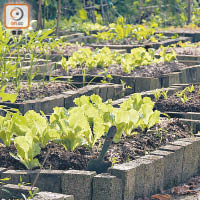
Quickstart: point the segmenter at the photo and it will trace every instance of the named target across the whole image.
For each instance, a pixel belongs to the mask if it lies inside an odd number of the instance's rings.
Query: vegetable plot
[[[138,128],[142,130],[145,135],[147,130],[159,122],[160,118],[160,111],[153,111],[154,104],[149,97],[142,98],[140,94],[135,94],[122,104],[121,104],[120,108],[114,108],[111,101],[106,102],[104,103],[98,95],[86,96],[82,96],[74,100],[76,107],[67,110],[64,108],[55,108],[53,113],[50,117],[50,122],[48,122],[47,118],[43,115],[38,114],[33,111],[29,111],[23,116],[19,113],[12,113],[8,112],[6,116],[0,118],[0,125],[1,127],[0,138],[3,142],[3,144],[9,147],[13,142],[17,150],[17,154],[12,156],[17,159],[29,169],[32,169],[41,165],[40,164],[36,156],[40,155],[41,148],[44,148],[50,142],[57,143],[63,145],[66,150],[73,151],[81,146],[91,149],[99,139],[101,139],[108,130],[113,125],[117,127],[117,132],[114,139],[115,142],[119,142],[122,135],[129,136],[133,135]]]
[[[117,68],[121,68],[124,73],[129,74],[135,70],[135,68],[142,66],[148,66],[153,64],[154,63],[167,63],[172,61],[176,59],[176,54],[173,50],[171,53],[166,53],[167,49],[167,48],[162,47],[160,51],[160,58],[155,57],[155,51],[156,50],[152,49],[147,50],[141,47],[140,48],[136,48],[131,50],[131,53],[122,54],[115,52],[111,52],[110,48],[104,47],[103,49],[99,49],[95,51],[90,50],[92,49],[86,48],[80,49],[76,52],[74,52],[72,56],[67,60],[64,58],[62,58],[61,63],[66,72],[68,72],[68,73],[72,71],[76,68],[80,68],[83,74],[90,70],[97,68],[105,69],[106,70],[113,66],[114,65],[118,65],[114,67]]]

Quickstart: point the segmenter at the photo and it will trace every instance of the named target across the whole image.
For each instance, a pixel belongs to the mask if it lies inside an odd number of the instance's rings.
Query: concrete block
[[[99,92],[99,86],[98,85],[94,85],[92,90],[92,94],[97,94],[98,96]]]
[[[74,197],[71,195],[66,195],[57,193],[45,192],[40,192],[38,193],[34,196],[32,200],[74,200]]]
[[[64,95],[61,94],[61,95],[54,96],[49,98],[49,113],[52,113],[53,112],[53,108],[58,107],[64,107]]]
[[[153,163],[155,161],[143,159],[143,157],[140,158],[134,161],[136,162],[138,166],[136,167],[135,182],[135,197],[139,198],[140,197],[145,198],[143,197],[148,197],[153,194],[155,171]]]
[[[93,178],[93,194],[92,199],[95,200],[122,200],[122,180],[116,177],[109,174],[99,174]]]
[[[164,87],[165,88],[170,86],[174,84],[180,83],[180,73],[182,72],[172,72],[174,73],[165,74],[167,75],[162,75],[161,80],[161,87]]]
[[[196,68],[196,79],[198,80],[196,80],[198,84],[200,81],[200,65],[195,66]],[[200,57],[198,57],[199,58],[200,60]]]
[[[114,85],[107,85],[107,100],[110,99],[114,99],[115,97],[115,90]]]
[[[124,92],[123,87],[122,85],[114,85],[115,91],[114,95],[114,99],[119,99],[123,97],[124,96]]]
[[[180,153],[180,157],[176,157],[175,154],[175,152],[166,150],[158,150],[151,152],[151,155],[163,156],[164,160],[164,178],[163,187],[164,189],[168,189],[180,183],[182,179],[182,167],[183,153],[181,153],[181,151],[182,151],[180,147],[176,147],[174,148],[180,149]],[[170,148],[172,148],[171,146]]]
[[[25,104],[24,102],[24,115],[27,111],[32,110],[33,110],[34,101],[29,102],[28,100]]]
[[[186,68],[180,70],[181,72],[179,75],[180,83],[187,83],[187,77],[186,72]]]
[[[190,66],[192,67],[188,67],[185,69],[186,73],[186,79],[187,83],[196,83],[197,81],[197,71],[195,66]]]
[[[136,162],[128,162],[130,163],[119,164],[121,165],[116,165],[111,168],[109,168],[109,173],[111,173],[111,175],[115,176],[122,180],[122,199],[125,200],[133,200],[135,196],[135,177],[136,169],[137,165]]]
[[[166,179],[167,180],[170,178],[172,180],[168,182],[171,183],[172,186],[180,184],[182,181],[182,165],[184,157],[184,148],[178,145],[176,145],[172,143],[168,145],[160,147],[159,149],[165,151],[173,152],[175,154],[170,158],[174,160],[173,161],[170,165],[171,169],[168,169],[171,171],[166,170],[166,175],[167,176],[167,173],[170,173],[175,172],[172,175],[172,177],[166,177]],[[167,156],[166,159],[168,160]],[[167,167],[166,165],[165,167]],[[169,176],[169,174],[168,175]]]
[[[182,166],[182,182],[189,180],[189,178],[197,174],[198,170],[198,164],[199,166],[198,160],[199,162],[199,157],[196,153],[195,150],[195,146],[193,146],[191,142],[187,142],[179,140],[172,143],[173,145],[177,145],[181,146],[184,150]]]
[[[112,83],[119,84],[121,84],[121,80],[123,80],[123,77],[122,77],[118,75],[112,75]]]
[[[197,132],[200,131],[200,120],[186,119],[180,119],[180,121],[188,125],[189,127],[190,125],[190,129],[193,134],[199,133]]]
[[[107,99],[107,89],[106,85],[99,85],[99,96],[103,99],[101,100],[106,101]]]
[[[85,171],[73,170],[67,170],[69,171],[65,171],[62,177],[62,193],[64,194],[73,195],[75,199],[76,200],[91,200],[92,196],[92,180],[93,178],[96,174],[96,172]]]
[[[51,192],[60,193],[62,192],[61,180],[62,174],[63,176],[64,171],[60,170],[41,170],[38,180],[35,185],[37,187],[41,190],[39,191],[47,191]],[[33,184],[34,181],[39,171],[40,170],[29,171],[30,179],[31,183]]]
[[[152,192],[153,194],[162,192],[163,191],[164,175],[164,160],[163,156],[149,155],[145,155],[147,156],[143,156],[142,159],[145,159],[153,161],[152,163],[154,170],[154,181],[153,188]]]
[[[49,104],[49,100],[47,96],[46,98],[44,98],[40,100],[41,106],[41,110],[46,114],[50,113]]]
[[[138,92],[151,90],[156,89],[161,87],[160,82],[161,81],[157,78],[147,77],[135,77],[135,92]]]
[[[41,102],[39,100],[35,100],[37,101],[34,101],[34,103],[32,107],[32,109],[39,113],[42,109],[41,106]]]
[[[180,141],[187,142],[188,142],[192,143],[193,149],[193,157],[195,161],[195,165],[196,171],[195,169],[195,174],[198,174],[200,171],[200,138],[198,137],[189,137],[191,138],[186,138],[180,139]]]
[[[73,102],[73,100],[79,96],[77,92],[78,91],[68,91],[61,94],[65,95],[64,96],[64,107],[67,109],[75,105]]]

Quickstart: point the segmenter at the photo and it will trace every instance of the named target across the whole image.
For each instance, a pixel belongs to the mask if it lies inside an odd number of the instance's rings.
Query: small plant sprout
[[[165,100],[169,97],[168,96],[167,93],[168,95],[168,88],[167,90],[163,89],[161,91],[161,97],[162,95]]]
[[[155,98],[157,102],[160,98],[161,96],[161,90],[159,89],[157,89],[153,91],[154,98]]]
[[[193,84],[190,88],[189,85],[187,88],[188,92],[192,93],[194,90],[194,86]]]
[[[112,162],[112,166],[113,166],[117,163],[119,163],[118,159],[116,159],[118,158],[114,156],[109,160]]]
[[[184,104],[189,100],[191,99],[189,98],[188,98],[186,94],[184,93],[183,97],[181,97],[182,104],[183,102]]]
[[[191,99],[192,98],[188,98],[186,94],[186,92],[192,93],[194,90],[194,85],[190,86],[189,88],[189,86],[184,88],[181,92],[176,92],[176,97],[177,95],[180,99],[182,103],[186,103],[187,101]]]

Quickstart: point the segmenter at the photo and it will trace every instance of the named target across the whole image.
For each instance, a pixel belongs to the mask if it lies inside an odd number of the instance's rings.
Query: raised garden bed
[[[174,28],[176,29],[166,30],[162,30],[157,32],[163,34],[166,36],[174,36],[172,35],[177,34],[182,37],[190,37],[192,40],[192,42],[199,42],[200,40],[200,31],[199,29],[185,28]]]
[[[184,42],[186,42],[192,40],[188,37],[179,37],[181,38],[172,39],[168,39],[164,41],[158,42],[153,43],[151,42],[144,44],[125,45],[120,45],[104,44],[92,44],[94,43],[90,44],[88,42],[87,46],[89,46],[93,48],[98,48],[109,47],[107,48],[118,50],[116,49],[121,49],[126,50],[129,54],[131,51],[131,49],[141,47],[147,48],[145,49],[152,48],[156,49],[160,48],[161,44],[163,46],[169,46],[169,45],[177,43],[181,41]]]
[[[98,200],[102,199],[107,200],[130,200],[151,195],[188,180],[191,176],[196,175],[199,171],[200,161],[199,157],[200,149],[200,141],[199,134],[195,137],[191,135],[189,126],[178,120],[174,119],[169,120],[163,119],[162,124],[154,126],[154,131],[150,131],[145,134],[134,135],[129,138],[123,138],[121,142],[115,146],[113,143],[107,155],[106,160],[112,157],[115,165],[109,169],[109,174],[100,174],[98,175],[94,172],[70,169],[71,168],[85,169],[87,165],[82,163],[80,168],[76,164],[81,162],[83,156],[86,163],[91,158],[97,157],[99,146],[98,142],[93,150],[94,154],[89,154],[88,150],[79,148],[73,153],[62,153],[62,147],[50,145],[49,147],[52,148],[50,155],[52,157],[52,165],[48,162],[45,170],[42,170],[37,184],[41,191],[48,191],[70,195],[74,195],[75,200]],[[7,169],[1,169],[0,178],[11,177],[11,180],[7,183],[18,184],[21,176],[24,182],[33,183],[35,177],[38,171],[14,170],[12,167]],[[9,162],[13,161],[9,154],[9,150],[16,152],[13,147],[5,151],[5,147],[1,147],[1,150],[4,150],[6,158],[10,158]],[[58,164],[58,159],[62,160],[60,170],[48,170],[51,166],[51,169],[56,169],[53,164]],[[66,168],[64,157],[74,163],[74,167],[70,165]],[[183,85],[170,88],[172,91],[182,87]],[[43,156],[47,154],[47,149],[44,149]],[[117,159],[123,159],[124,164],[118,164],[122,162]],[[168,145],[163,146],[164,143]],[[6,163],[10,166],[13,165]],[[64,171],[69,168],[70,170]],[[132,161],[132,159],[137,159]]]
[[[56,85],[56,82],[50,82],[45,85],[40,86],[37,84],[34,86],[30,92],[28,91],[27,87],[21,88],[18,98],[16,103],[4,102],[0,102],[0,105],[2,105],[13,108],[17,108],[23,115],[29,110],[33,110],[37,112],[43,111],[46,114],[52,113],[54,107],[62,107],[69,108],[74,105],[73,100],[78,97],[84,95],[99,94],[105,102],[108,99],[115,99],[119,98],[123,96],[123,89],[122,85],[116,84],[89,85],[79,89],[74,89],[69,83],[65,82],[58,82]],[[13,92],[12,86],[11,88],[9,92]]]
[[[177,62],[170,62],[172,63],[160,64],[154,64],[150,66],[144,66],[136,67],[134,71],[130,74],[127,74],[122,71],[122,69],[115,66],[107,68],[107,73],[112,75],[112,79],[107,79],[110,83],[121,84],[122,80],[126,85],[132,87],[126,89],[126,95],[130,94],[134,92],[138,92],[152,90],[157,88],[168,87],[173,84],[184,83],[195,83],[200,81],[200,65],[192,66],[187,66],[181,63]],[[86,82],[99,82],[105,80],[105,76],[99,74],[105,69],[101,68],[98,68],[90,71],[86,71],[86,75],[81,75],[82,72],[80,68],[74,69],[69,70],[68,74],[72,75],[71,79],[76,82],[81,82],[85,79]],[[61,68],[54,72],[55,74],[60,75],[66,75],[66,72]]]
[[[171,143],[166,146],[162,146],[157,150],[150,153],[149,155],[143,156],[136,160],[112,167],[109,171],[112,175],[108,174],[102,174],[98,175],[94,172],[81,171],[77,170],[70,170],[66,171],[58,170],[42,170],[37,185],[41,191],[51,191],[61,193],[74,195],[75,199],[80,200],[99,199],[111,200],[109,199],[118,200],[122,200],[137,199],[137,197],[145,197],[161,191],[164,188],[168,188],[185,181],[193,175],[197,174],[199,163],[198,154],[200,150],[199,147],[200,138],[186,138]],[[24,171],[7,170],[1,169],[1,178],[6,177],[11,177],[11,183],[17,184],[20,180],[20,176],[26,182],[32,183],[38,171]],[[47,182],[51,182],[50,186]]]
[[[161,99],[156,102],[155,107],[155,108],[160,110],[163,112],[167,113],[169,116],[182,119],[191,124],[193,123],[194,124],[194,128],[193,128],[195,132],[200,131],[199,121],[200,119],[199,100],[199,88],[200,88],[199,84],[194,84],[194,90],[190,92],[186,89],[188,88],[192,88],[193,86],[189,85],[183,89],[175,92],[173,94],[169,95],[167,99]]]
[[[146,133],[142,133],[140,130],[138,135],[127,137],[122,137],[119,143],[115,144],[113,143],[107,153],[105,160],[116,163],[125,163],[138,158],[147,154],[163,145],[178,139],[180,138],[191,137],[191,135],[189,127],[175,119],[170,120],[166,119],[162,119],[160,124],[154,127],[153,129]],[[67,170],[71,169],[80,170],[87,170],[87,166],[90,159],[98,158],[97,157],[100,150],[99,147],[100,143],[103,143],[104,139],[101,140],[94,146],[92,150],[88,150],[85,148],[79,148],[74,152],[68,152],[60,145],[50,144],[42,150],[41,154],[38,158],[41,164],[45,157],[47,151],[50,149],[50,156],[48,157],[44,167],[44,169],[59,170]],[[11,148],[0,148],[0,159],[3,161],[0,163],[0,167],[4,168],[25,170],[26,168],[21,163],[16,161],[13,157],[9,155],[10,152],[16,155],[16,150],[14,146],[9,147]]]
[[[169,48],[167,52],[171,52],[171,50],[173,50],[175,51],[177,55],[176,57],[178,61],[185,64],[190,66],[193,65],[199,65],[200,63],[200,49],[198,44],[187,43],[185,44],[180,44],[180,47],[173,47]],[[159,53],[159,50],[156,52]]]

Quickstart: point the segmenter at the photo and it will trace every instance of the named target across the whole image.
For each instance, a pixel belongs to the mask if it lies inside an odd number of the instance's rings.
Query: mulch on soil
[[[124,72],[122,67],[118,65],[112,65],[108,67],[106,67],[107,73],[106,71],[107,74],[116,75],[127,76],[131,76],[136,77],[134,76],[145,77],[160,77],[161,75],[173,72],[177,72],[186,67],[187,66],[182,63],[175,61],[168,63],[155,63],[151,65],[147,66],[145,66],[135,67],[134,71],[133,71],[129,74],[128,74]],[[62,68],[56,69],[58,70],[53,71],[53,75],[65,76],[69,75],[70,76],[81,74],[83,73],[83,71],[80,66],[79,68],[78,66],[74,69],[70,67],[68,69],[68,73]],[[101,67],[102,68],[98,67],[90,70],[86,69],[86,74],[95,75],[97,75],[104,74],[105,68]]]
[[[189,127],[181,122],[177,119],[168,119],[162,118],[161,123],[153,127],[153,131],[145,133],[140,132],[140,134],[134,135],[130,137],[123,137],[119,143],[111,145],[106,155],[105,160],[108,161],[112,161],[116,163],[122,163],[130,161],[136,159],[141,156],[145,155],[154,150],[158,148],[162,145],[166,144],[180,138],[191,137],[190,131]],[[48,149],[50,149],[50,154],[45,164],[44,169],[55,169],[66,170],[70,169],[83,170],[87,170],[88,160],[97,158],[97,157],[102,147],[103,139],[93,147],[93,149],[89,150],[84,147],[80,148],[73,152],[66,151],[63,146],[53,143],[49,144],[46,148],[42,149],[41,154],[37,157],[41,163],[42,163],[47,153]],[[11,147],[0,146],[0,167],[3,167],[11,169],[25,169],[25,167],[18,161],[13,158],[10,153],[16,154],[16,150],[13,144]]]
[[[199,56],[200,54],[200,47],[176,47],[178,48],[173,48],[178,55],[188,55]]]
[[[177,55],[186,55],[199,56],[200,54],[200,47],[198,46],[194,47],[196,46],[189,46],[187,47],[172,47],[170,48],[165,52],[169,53],[173,50],[175,51]],[[159,54],[160,52],[160,50],[155,51]]]
[[[45,54],[43,55],[47,54],[49,57],[49,53],[51,55],[58,54],[62,54],[64,56],[70,56],[75,52],[82,48],[90,48],[92,50],[93,48],[91,47],[78,45],[74,44],[67,43],[63,46],[57,46],[52,49],[52,48],[48,46],[42,47],[44,48],[38,47],[37,47],[34,49],[35,53],[40,54]],[[24,53],[25,50],[22,50],[19,52]],[[27,49],[27,53],[29,52]]]
[[[160,98],[155,104],[155,109],[159,110],[163,112],[170,112],[168,111],[175,112],[200,112],[200,85],[194,85],[194,90],[192,93],[186,92],[186,95],[189,100],[186,102],[184,103],[180,100],[182,99],[175,94],[177,93],[175,93],[172,95],[168,96],[168,98],[166,99]],[[183,90],[181,90],[177,92],[179,93]]]
[[[19,103],[28,100],[33,100],[40,99],[45,97],[49,97],[54,95],[58,95],[69,90],[74,90],[76,89],[69,84],[70,83],[64,82],[47,82],[43,83],[42,81],[40,82],[34,82],[31,84],[31,88],[30,89],[27,82],[21,82],[20,85],[19,91],[16,91],[16,87],[15,89],[14,85],[8,85],[5,90],[6,93],[17,93],[18,95],[16,102],[17,103]]]
[[[116,39],[108,40],[100,40],[99,43],[97,38],[97,42],[93,43],[90,44],[95,45],[101,44],[108,45],[140,45],[138,44],[146,45],[159,42],[164,41],[170,39],[165,36],[162,36],[160,39],[158,36],[154,35],[153,38],[154,36],[156,40],[157,41],[153,42],[149,39],[143,40],[144,41],[139,41],[133,37],[126,38],[121,40],[114,40]]]

